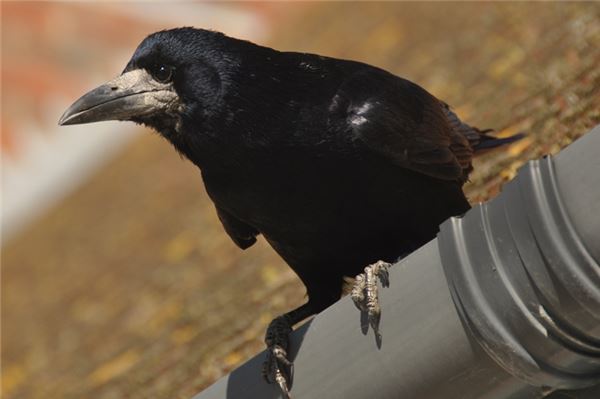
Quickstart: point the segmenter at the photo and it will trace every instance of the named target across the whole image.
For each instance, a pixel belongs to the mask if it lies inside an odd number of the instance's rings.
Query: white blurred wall
[[[18,83],[8,81],[9,92],[2,91],[2,118],[7,120],[11,128],[2,142],[11,142],[10,149],[3,145],[1,154],[1,238],[3,243],[25,228],[77,187],[114,156],[141,131],[131,123],[108,122],[80,126],[58,127],[57,122],[63,111],[77,98],[54,88],[51,93],[40,95],[25,88],[21,91]],[[77,10],[87,18],[101,9],[103,17],[113,15],[137,21],[156,30],[182,26],[192,26],[220,30],[230,35],[254,41],[264,41],[268,33],[265,19],[249,7],[237,7],[231,3],[217,4],[197,3],[134,2],[117,4],[80,3]],[[84,68],[87,64],[69,53],[78,46],[88,49],[101,42],[106,28],[100,25],[97,32],[92,32],[93,41],[81,42],[71,33],[67,39],[56,38],[59,44],[36,49],[39,38],[29,38],[34,44],[29,47],[16,40],[27,42],[23,31],[18,31],[18,25],[4,24],[4,18],[28,18],[21,15],[29,11],[14,4],[4,12],[2,34],[3,47],[7,48],[2,57],[3,78],[12,65],[18,70],[23,63],[34,70],[47,68],[40,61],[36,67],[33,55],[25,52],[36,52],[35,56],[47,56],[51,58],[64,52],[67,63],[72,62],[82,64]],[[78,71],[84,77],[79,95],[113,77],[121,71],[135,47],[114,48],[114,56],[104,70]],[[47,18],[48,12],[56,22],[51,22],[49,31],[38,32],[44,39],[61,30],[52,28],[52,24],[59,23],[62,18],[71,24],[74,13],[71,8],[63,12],[55,3],[51,8],[38,10],[37,20]],[[52,78],[67,81],[76,78],[68,71],[71,66]],[[28,103],[35,103],[37,109],[33,115]],[[113,29],[129,29],[125,26],[114,26]],[[16,27],[16,31],[11,31],[11,26]]]

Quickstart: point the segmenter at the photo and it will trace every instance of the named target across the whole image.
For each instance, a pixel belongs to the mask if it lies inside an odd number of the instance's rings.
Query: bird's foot
[[[383,261],[379,261],[364,268],[364,272],[356,276],[354,284],[350,294],[353,301],[357,307],[361,312],[361,326],[365,335],[370,324],[375,334],[376,342],[379,348],[381,345],[381,335],[379,331],[379,325],[381,314],[381,309],[379,304],[377,280],[379,280],[383,287],[389,287],[389,267],[392,265]]]
[[[292,398],[289,392],[291,387],[293,372],[293,363],[288,360],[289,335],[292,331],[292,324],[287,315],[283,315],[276,318],[270,323],[267,329],[265,337],[265,342],[267,346],[267,357],[263,365],[262,374],[268,383],[276,382],[286,399]]]

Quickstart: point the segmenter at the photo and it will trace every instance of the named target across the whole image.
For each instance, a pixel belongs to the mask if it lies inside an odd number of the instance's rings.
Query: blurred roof
[[[3,242],[33,221],[80,184],[134,137],[135,126],[116,123],[97,124],[83,127],[59,128],[56,121],[67,106],[85,92],[120,72],[130,57],[133,49],[150,32],[175,26],[194,25],[223,31],[255,40],[263,40],[268,32],[263,15],[248,7],[219,6],[207,3],[182,3],[167,6],[163,3],[57,3],[8,2],[3,4],[2,77],[2,139],[0,143],[2,158],[2,220]]]
[[[6,398],[148,398],[190,397],[263,347],[264,329],[272,317],[304,302],[304,288],[262,239],[245,253],[237,249],[226,236],[203,189],[197,169],[182,159],[156,135],[142,134],[125,147],[125,151],[97,171],[83,185],[2,247],[2,389]],[[508,148],[480,159],[467,190],[472,201],[487,200],[528,159],[555,152],[600,122],[600,45],[600,9],[596,4],[478,3],[337,3],[249,4],[229,3],[223,7],[257,15],[262,36],[256,38],[279,48],[314,52],[366,61],[416,81],[454,106],[466,120],[480,127],[496,127],[501,135],[525,129],[529,137]],[[3,128],[12,131],[11,158],[20,159],[19,136],[29,134],[52,137],[65,129],[52,128],[65,107],[86,89],[118,73],[141,38],[156,27],[150,19],[134,26],[130,11],[121,11],[121,5],[106,7],[120,19],[107,18],[105,9],[91,3],[3,3],[3,33],[19,8],[50,11],[58,23],[45,23],[37,11],[12,37],[22,37],[26,45],[3,46],[3,84],[6,59],[26,59],[17,70],[45,69],[54,88],[19,96],[17,85],[3,88]],[[35,133],[27,133],[14,122],[5,124],[5,115],[34,115]],[[54,37],[53,26],[74,25],[67,37],[41,47],[33,44]],[[69,65],[59,66],[33,57],[31,53],[66,59]],[[115,61],[77,56],[80,47],[83,54],[115,54]],[[123,123],[110,128],[121,133],[128,125]],[[105,135],[86,128],[85,135]],[[22,82],[34,81],[33,72]]]

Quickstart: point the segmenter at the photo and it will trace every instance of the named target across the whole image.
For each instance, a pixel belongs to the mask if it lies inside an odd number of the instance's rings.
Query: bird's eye
[[[152,74],[155,79],[160,82],[165,83],[171,80],[173,74],[173,70],[174,68],[168,65],[160,64],[155,66],[154,66],[151,71]]]

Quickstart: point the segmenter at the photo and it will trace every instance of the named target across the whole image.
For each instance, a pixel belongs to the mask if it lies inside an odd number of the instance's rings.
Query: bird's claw
[[[265,335],[265,342],[267,346],[267,356],[264,363],[262,372],[263,376],[268,383],[277,383],[283,394],[286,399],[291,399],[290,391],[293,375],[293,363],[287,359],[287,352],[289,340],[289,335],[292,331],[292,327],[286,315],[275,318],[270,324]]]
[[[379,261],[364,268],[364,272],[356,276],[354,285],[351,291],[351,297],[354,303],[361,312],[366,315],[368,325],[365,328],[365,334],[369,324],[371,326],[375,334],[377,345],[381,346],[381,335],[379,331],[379,325],[381,313],[381,309],[379,304],[377,280],[379,280],[383,287],[389,287],[389,270],[390,264],[383,261]]]

